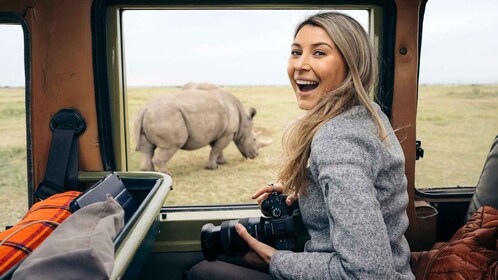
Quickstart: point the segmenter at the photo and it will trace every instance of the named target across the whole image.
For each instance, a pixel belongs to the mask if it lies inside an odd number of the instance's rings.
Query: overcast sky
[[[190,81],[197,82],[205,81],[223,85],[287,85],[286,66],[295,25],[306,16],[317,11],[250,10],[228,11],[180,11],[125,11],[123,24],[127,82],[129,86],[147,86],[180,85]],[[498,5],[498,0],[429,0],[425,15],[420,76],[420,83],[498,83]],[[24,86],[22,43],[22,29],[18,26],[0,25],[0,86]],[[363,10],[349,13],[367,27],[367,14]]]

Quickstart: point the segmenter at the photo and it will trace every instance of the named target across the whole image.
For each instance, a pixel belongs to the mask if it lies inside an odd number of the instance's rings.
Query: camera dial
[[[292,215],[292,211],[286,206],[285,201],[287,196],[283,194],[280,194],[276,192],[272,192],[261,204],[261,209],[262,213],[266,216],[275,218],[279,218],[283,216]]]

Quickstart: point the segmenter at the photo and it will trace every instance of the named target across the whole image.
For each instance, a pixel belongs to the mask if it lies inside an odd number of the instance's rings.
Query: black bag
[[[112,196],[122,207],[125,212],[125,224],[129,220],[138,207],[132,196],[128,191],[119,177],[115,172],[111,172],[71,202],[70,207],[71,211],[74,212],[81,208],[96,202],[106,201],[108,195]]]

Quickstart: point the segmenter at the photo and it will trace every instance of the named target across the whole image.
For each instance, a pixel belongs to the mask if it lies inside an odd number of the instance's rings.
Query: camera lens
[[[221,249],[220,230],[220,226],[215,226],[211,223],[204,225],[201,230],[201,246],[205,259],[209,261],[214,261],[216,258],[216,256],[223,253]]]
[[[228,257],[232,257],[246,253],[247,251],[243,252],[241,246],[244,243],[236,231],[235,226],[239,221],[237,220],[226,221],[222,222],[220,236],[222,248],[223,253]]]
[[[245,255],[249,250],[247,245],[238,234],[235,228],[236,223],[241,223],[247,230],[250,235],[263,242],[266,238],[263,237],[264,233],[262,227],[264,224],[264,218],[259,217],[225,221],[219,226],[215,226],[210,223],[203,226],[201,230],[201,246],[205,259],[209,261],[214,261],[217,255],[225,254],[228,257],[241,256]]]
[[[227,257],[242,256],[249,252],[249,247],[236,231],[235,226],[238,223],[242,224],[247,230],[250,235],[259,241],[267,244],[281,250],[289,250],[293,248],[294,244],[294,230],[293,221],[291,215],[286,217],[276,219],[260,217],[254,217],[237,220],[224,221],[220,226],[215,226],[210,223],[203,226],[201,230],[201,245],[204,256],[207,261],[214,261],[218,255],[224,254]]]

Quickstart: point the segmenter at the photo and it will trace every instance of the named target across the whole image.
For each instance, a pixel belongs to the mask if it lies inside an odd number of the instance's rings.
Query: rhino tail
[[[147,140],[143,131],[143,120],[146,109],[143,106],[137,113],[134,123],[134,134],[136,142],[136,146],[135,150],[140,152],[140,147],[144,144],[143,141],[147,141]]]

